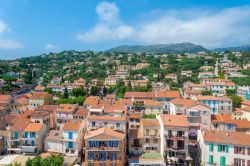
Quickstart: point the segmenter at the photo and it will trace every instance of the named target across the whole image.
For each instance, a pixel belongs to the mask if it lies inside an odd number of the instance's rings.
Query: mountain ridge
[[[142,45],[122,45],[114,47],[110,49],[106,50],[106,52],[117,52],[136,53],[146,53],[144,52],[153,53],[194,53],[202,51],[209,51],[209,50],[202,46],[187,42],[182,42],[184,43],[175,43],[165,44],[147,45],[148,46]]]

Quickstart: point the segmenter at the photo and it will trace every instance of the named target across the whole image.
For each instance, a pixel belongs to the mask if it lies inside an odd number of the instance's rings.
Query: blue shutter
[[[34,138],[36,138],[36,133],[34,133]]]
[[[104,161],[106,161],[106,152],[103,153],[104,157]]]
[[[98,143],[99,142],[95,141],[95,147],[98,148]]]
[[[88,141],[88,145],[90,149],[92,146],[90,141]]]
[[[15,132],[15,139],[18,139],[18,132]]]
[[[111,151],[110,156],[110,160],[113,160],[113,153]]]
[[[90,160],[90,151],[88,154],[88,160]]]
[[[25,138],[28,138],[28,134],[29,133],[25,132]]]
[[[35,144],[33,139],[31,142],[32,146],[36,145]]]
[[[73,134],[74,133],[70,132],[68,134],[69,139],[73,139]]]
[[[118,159],[117,158],[117,154],[115,152],[114,154],[114,160]]]

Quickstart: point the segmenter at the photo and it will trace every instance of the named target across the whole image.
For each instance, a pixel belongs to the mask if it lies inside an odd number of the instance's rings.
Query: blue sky
[[[192,42],[203,45],[208,48],[243,45],[244,44],[250,44],[250,2],[241,0],[199,0],[178,0],[174,1],[166,0],[122,0],[112,1],[82,0],[0,0],[0,59],[11,59],[19,57],[36,55],[51,52],[56,52],[64,50],[105,50],[111,47],[123,44],[152,44],[186,42]]]

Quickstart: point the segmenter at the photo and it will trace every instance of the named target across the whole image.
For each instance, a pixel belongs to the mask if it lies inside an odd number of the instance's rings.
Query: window
[[[31,146],[35,146],[35,143],[33,139],[31,142]]]
[[[245,147],[237,147],[239,146],[236,147],[235,145],[234,150],[234,154],[241,154],[245,155]]]
[[[92,122],[92,127],[95,127],[95,122]]]
[[[221,156],[220,159],[220,166],[226,166],[226,158],[223,156]]]
[[[71,139],[73,139],[73,133],[71,132],[68,133],[68,138]]]
[[[213,159],[214,161],[213,155],[209,155],[209,159],[208,163],[211,164],[213,164]]]
[[[36,138],[36,133],[34,132],[30,132],[30,138]]]
[[[68,148],[73,148],[73,142],[68,142]]]
[[[150,143],[150,139],[148,138],[146,138],[146,143]]]
[[[219,145],[218,143],[218,152],[224,152],[228,153],[228,145]]]
[[[211,142],[209,145],[209,151],[212,152],[214,151],[214,146]]]
[[[120,128],[120,123],[116,123],[116,128]]]

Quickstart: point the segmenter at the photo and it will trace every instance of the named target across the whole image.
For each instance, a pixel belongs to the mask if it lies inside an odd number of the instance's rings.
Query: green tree
[[[236,90],[234,89],[226,89],[226,94],[229,96],[234,95],[236,92]]]
[[[72,95],[76,97],[83,96],[87,95],[86,94],[85,90],[82,88],[74,88],[72,91]]]
[[[32,159],[28,158],[25,164],[27,166],[32,166]]]
[[[68,89],[66,88],[65,87],[63,97],[64,99],[68,99],[69,97]]]
[[[201,93],[203,96],[210,95],[213,93],[210,91],[202,91]]]
[[[241,107],[242,98],[240,96],[236,95],[232,95],[228,97],[231,98],[233,105],[234,108],[238,108]]]

